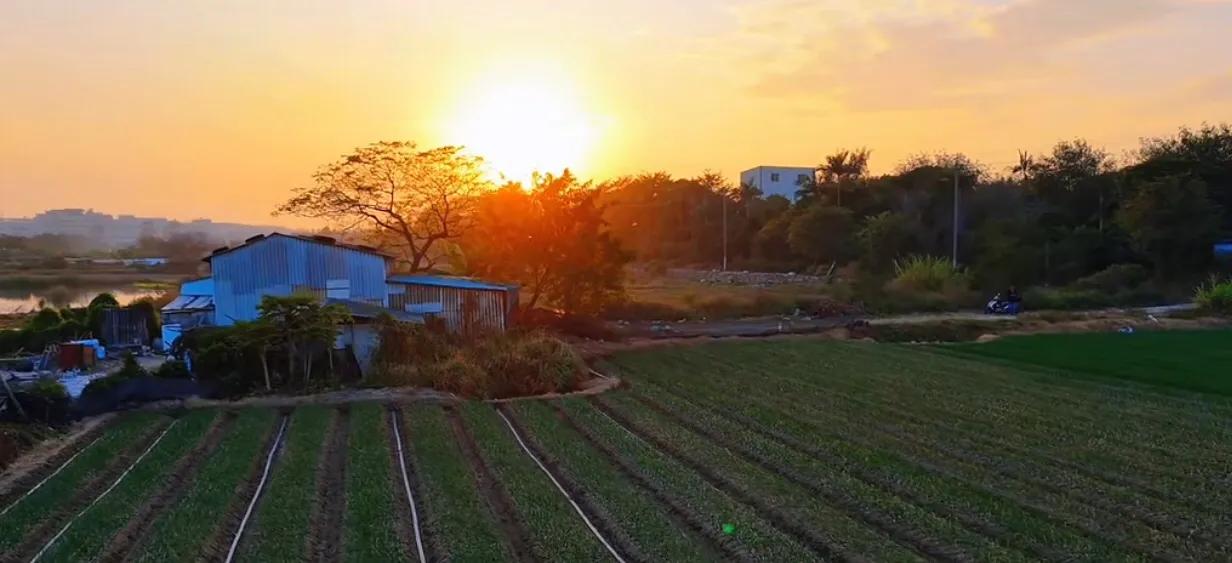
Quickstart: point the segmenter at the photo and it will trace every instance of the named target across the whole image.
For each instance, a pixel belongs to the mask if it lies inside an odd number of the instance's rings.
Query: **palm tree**
[[[1024,182],[1028,180],[1038,168],[1038,164],[1033,156],[1027,151],[1019,150],[1018,153],[1019,155],[1018,162],[1011,170],[1012,174],[1019,175]]]
[[[819,166],[823,181],[836,183],[836,205],[841,206],[842,185],[844,181],[850,181],[862,177],[867,173],[870,150],[864,147],[853,150],[843,149],[825,158],[825,162]]]

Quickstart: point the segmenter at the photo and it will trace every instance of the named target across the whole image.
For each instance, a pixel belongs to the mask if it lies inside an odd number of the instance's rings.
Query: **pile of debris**
[[[809,275],[792,272],[786,273],[711,270],[698,272],[697,281],[705,284],[722,285],[737,285],[761,287],[767,287],[781,285],[814,285],[825,284],[828,280],[823,276]]]

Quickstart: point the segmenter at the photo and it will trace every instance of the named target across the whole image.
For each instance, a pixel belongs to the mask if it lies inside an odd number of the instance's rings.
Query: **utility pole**
[[[953,212],[952,251],[952,265],[956,270],[958,266],[958,246],[959,214],[959,171],[956,167],[954,171]]]
[[[721,193],[722,201],[722,270],[726,272],[728,265],[728,235],[727,212],[727,193]]]

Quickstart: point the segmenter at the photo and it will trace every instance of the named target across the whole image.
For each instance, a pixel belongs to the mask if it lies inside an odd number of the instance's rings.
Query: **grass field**
[[[1063,346],[1010,341],[978,351],[840,342],[751,341],[632,352],[613,357],[600,367],[631,382],[626,389],[586,398],[492,404],[362,404],[304,407],[285,412],[266,409],[200,410],[174,414],[129,413],[19,483],[21,489],[0,495],[0,559],[191,561],[407,560],[510,561],[1023,561],[1230,560],[1232,553],[1232,498],[1227,467],[1232,455],[1232,399],[1138,384],[1152,372],[1112,343],[1089,348],[1116,358],[1101,364],[1123,380],[1087,374],[1080,354],[1055,353],[1026,366],[1027,350]],[[1195,359],[1213,335],[1196,333],[1166,343],[1143,339],[1147,357],[1182,354],[1161,365],[1215,382],[1219,367]]]

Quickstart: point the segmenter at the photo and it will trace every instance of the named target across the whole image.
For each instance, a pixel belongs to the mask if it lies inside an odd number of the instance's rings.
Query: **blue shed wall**
[[[325,297],[327,280],[348,279],[350,286],[350,299],[382,305],[386,304],[386,262],[381,256],[327,244],[280,236],[270,236],[225,253],[212,257],[210,262],[215,289],[215,322],[219,325],[230,325],[238,321],[254,320],[257,316],[257,308],[263,295],[287,296],[297,291],[306,291]]]

